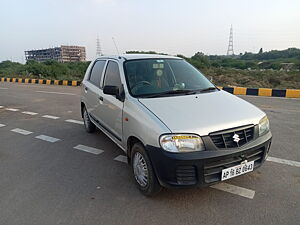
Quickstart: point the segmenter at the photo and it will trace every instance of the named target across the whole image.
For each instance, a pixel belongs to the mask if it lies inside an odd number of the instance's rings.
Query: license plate
[[[239,165],[225,169],[222,170],[222,174],[221,179],[223,181],[240,175],[253,171],[254,165],[254,161],[248,162],[244,161]]]

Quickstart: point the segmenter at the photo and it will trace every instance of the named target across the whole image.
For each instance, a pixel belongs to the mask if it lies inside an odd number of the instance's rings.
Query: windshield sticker
[[[161,70],[157,70],[156,73],[156,75],[160,77],[161,76],[163,75],[163,71]]]
[[[163,69],[164,68],[164,64],[163,63],[157,64],[159,63],[155,63],[154,65],[153,63],[153,69]]]

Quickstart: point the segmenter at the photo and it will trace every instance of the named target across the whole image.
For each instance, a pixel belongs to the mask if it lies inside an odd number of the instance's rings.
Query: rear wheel
[[[94,125],[90,119],[90,117],[88,113],[86,108],[84,106],[83,112],[83,116],[84,124],[85,128],[88,133],[92,133],[96,130],[96,126]]]
[[[159,183],[152,167],[151,163],[145,150],[142,144],[141,143],[137,143],[133,145],[131,153],[131,164],[134,177],[134,178],[139,189],[142,193],[143,194],[147,196],[152,196],[159,192],[161,189],[161,187]]]

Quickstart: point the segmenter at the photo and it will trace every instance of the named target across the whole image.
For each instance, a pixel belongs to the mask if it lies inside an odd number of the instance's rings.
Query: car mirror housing
[[[103,91],[104,94],[112,95],[114,96],[118,96],[119,94],[119,88],[116,86],[112,86],[106,85],[108,86],[104,86]]]
[[[115,96],[117,99],[123,102],[124,102],[125,96],[125,94],[122,86],[120,91],[120,88],[116,86],[105,85],[107,86],[104,86],[103,91],[104,94]]]

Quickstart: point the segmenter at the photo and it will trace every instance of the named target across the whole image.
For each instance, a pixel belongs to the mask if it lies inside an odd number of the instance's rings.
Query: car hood
[[[139,101],[164,123],[173,133],[195,133],[203,136],[213,132],[245,125],[254,124],[258,124],[260,119],[266,114],[253,105],[231,94],[224,91],[213,91],[215,92],[204,93],[193,95],[174,96],[170,97],[152,98],[140,98]]]

